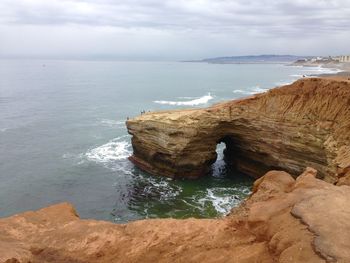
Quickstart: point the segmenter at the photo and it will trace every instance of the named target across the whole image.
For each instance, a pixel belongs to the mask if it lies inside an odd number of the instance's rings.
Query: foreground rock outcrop
[[[121,262],[233,262],[237,263],[266,262],[350,262],[350,189],[348,185],[336,186],[315,178],[316,170],[309,168],[295,180],[290,174],[278,171],[271,171],[255,182],[252,196],[228,216],[221,219],[191,219],[181,220],[167,219],[143,220],[122,225],[101,221],[79,219],[73,207],[66,202],[33,212],[27,212],[0,220],[0,262]]]
[[[130,158],[138,167],[153,174],[174,177],[194,178],[207,174],[211,164],[216,160],[216,145],[220,142],[226,142],[225,159],[241,171],[255,177],[259,177],[271,169],[279,169],[287,171],[293,174],[299,174],[308,166],[314,167],[319,171],[318,176],[329,182],[337,182],[339,178],[345,176],[350,170],[350,81],[338,79],[309,78],[299,80],[292,84],[250,97],[219,104],[203,109],[168,111],[147,113],[127,121],[127,128],[132,137],[132,142],[134,153]]]

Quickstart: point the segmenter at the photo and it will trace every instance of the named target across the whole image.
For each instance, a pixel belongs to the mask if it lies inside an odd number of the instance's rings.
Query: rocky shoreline
[[[65,203],[0,219],[0,262],[157,262],[350,262],[350,129],[350,81],[343,78],[306,78],[289,85],[243,99],[218,104],[205,109],[193,110],[168,111],[144,114],[128,121],[127,126],[132,138],[134,153],[131,159],[140,168],[156,175],[193,178],[205,175],[208,168],[216,159],[215,147],[218,142],[226,142],[225,159],[241,171],[256,177],[251,196],[227,216],[219,219],[187,219],[183,220],[167,219],[142,220],[125,224],[115,224],[110,222],[80,219],[72,205]]]
[[[121,225],[102,221],[80,219],[72,206],[67,203],[59,204],[36,211],[27,212],[0,220],[0,262],[78,262],[233,262],[237,263],[252,262],[350,262],[350,186],[346,185],[336,186],[315,178],[316,170],[308,168],[296,180],[286,172],[278,171],[271,171],[256,181],[253,188],[253,194],[239,207],[233,210],[230,215],[219,219],[187,219],[183,220],[165,219],[142,220]]]

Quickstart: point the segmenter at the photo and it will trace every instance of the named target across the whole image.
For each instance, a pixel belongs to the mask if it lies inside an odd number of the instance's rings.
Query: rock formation
[[[238,263],[269,262],[350,262],[350,189],[348,185],[336,186],[315,178],[316,170],[309,168],[295,180],[290,174],[272,170],[255,182],[252,196],[228,216],[221,219],[189,219],[183,220],[165,219],[143,220],[121,225],[100,221],[79,219],[73,207],[66,202],[33,212],[27,212],[0,220],[0,262],[24,262],[28,263],[47,262],[73,262],[77,263],[88,262],[145,262],[233,262]]]
[[[238,263],[263,262],[350,262],[350,81],[312,78],[300,80],[292,84],[244,99],[218,104],[206,109],[171,111],[145,114],[126,122],[132,138],[134,153],[131,158],[139,167],[157,175],[194,178],[205,174],[216,158],[215,146],[219,142],[226,142],[225,159],[238,169],[251,175],[258,177],[271,168],[279,168],[291,172],[271,171],[255,181],[252,195],[229,215],[219,219],[188,219],[184,220],[166,219],[143,220],[124,224],[114,224],[110,222],[80,219],[72,206],[65,203],[0,219],[0,262],[13,263],[62,262],[124,262],[233,262]],[[325,180],[316,179],[317,171],[306,166],[314,166],[319,172],[319,176]],[[299,172],[304,172],[295,179]]]
[[[318,176],[329,182],[335,182],[350,170],[350,84],[348,80],[318,78],[308,78],[299,80],[292,84],[243,99],[222,103],[203,109],[179,110],[147,113],[127,121],[127,128],[132,137],[133,154],[130,158],[138,167],[153,174],[174,177],[196,178],[207,173],[211,165],[216,159],[216,145],[220,142],[226,142],[225,159],[239,170],[257,178],[272,169],[282,169],[294,175],[300,174],[307,166],[315,167],[319,171]]]

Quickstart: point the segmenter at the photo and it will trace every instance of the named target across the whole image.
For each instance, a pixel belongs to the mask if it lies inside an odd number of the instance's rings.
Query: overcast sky
[[[350,0],[182,0],[11,0],[0,0],[0,57],[21,56],[91,58],[142,59],[193,59],[217,56],[255,54],[269,54],[332,55],[350,53]]]

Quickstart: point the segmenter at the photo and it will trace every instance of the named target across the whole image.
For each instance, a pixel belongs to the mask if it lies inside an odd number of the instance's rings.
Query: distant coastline
[[[314,74],[311,76],[328,77],[343,77],[350,78],[350,62],[340,62],[335,59],[331,57],[322,57],[306,56],[284,55],[248,55],[246,56],[227,56],[223,57],[207,58],[196,60],[186,60],[180,62],[191,63],[197,63],[220,64],[286,64],[286,66],[313,67],[318,67],[330,69],[334,69],[336,71],[334,73],[330,73]]]
[[[245,56],[228,56],[224,57],[206,58],[198,60],[193,60],[181,61],[184,62],[200,63],[223,64],[272,64],[291,63],[295,62],[299,60],[304,60],[309,59],[312,57],[310,56],[304,56],[284,55],[249,55]]]

